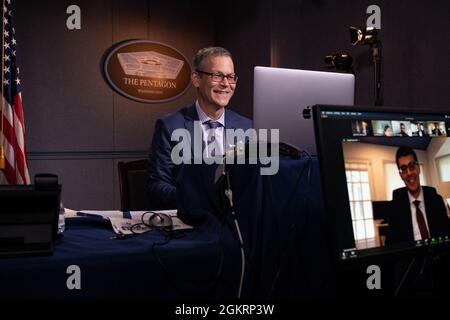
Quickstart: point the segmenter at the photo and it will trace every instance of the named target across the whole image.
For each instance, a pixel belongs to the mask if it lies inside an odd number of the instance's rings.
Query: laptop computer
[[[354,97],[355,77],[351,74],[290,69],[257,66],[254,70],[254,100],[253,119],[255,129],[280,129],[280,141],[290,144],[301,150],[305,150],[311,154],[316,154],[313,124],[312,120],[303,118],[303,110],[317,104],[354,105]]]

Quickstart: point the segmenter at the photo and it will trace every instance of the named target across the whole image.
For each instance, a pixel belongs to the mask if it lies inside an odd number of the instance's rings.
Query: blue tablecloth
[[[236,213],[243,236],[247,259],[246,276],[243,297],[295,299],[333,296],[335,289],[335,279],[329,257],[325,224],[325,217],[317,157],[309,158],[297,159],[281,158],[279,172],[272,176],[261,176],[259,165],[237,165],[229,166],[230,176],[234,198]],[[223,214],[219,211],[222,204],[217,201],[217,189],[213,187],[216,166],[205,167],[192,165],[183,167],[179,176],[178,185],[180,204],[179,213],[182,218],[190,223],[200,225],[209,230],[218,230]],[[229,229],[234,229],[231,222],[228,222]],[[236,237],[230,237],[234,242],[238,245]]]
[[[224,217],[214,184],[215,166],[193,166],[181,167],[178,177],[179,203],[179,216],[187,222],[196,226],[194,230],[186,232],[184,237],[172,240],[162,246],[153,245],[164,241],[164,236],[155,231],[136,237],[123,240],[114,239],[114,234],[109,222],[93,218],[79,218],[67,219],[67,227],[63,239],[56,247],[53,256],[43,257],[28,257],[0,260],[0,299],[11,298],[73,298],[168,299],[199,299],[234,298],[237,294],[241,264],[239,244],[231,220],[227,216],[225,225],[221,223]],[[261,176],[258,165],[237,165],[230,167],[231,182],[234,194],[236,212],[243,236],[247,260],[244,286],[242,296],[250,298],[288,298],[293,299],[329,296],[333,294],[334,284],[325,238],[324,213],[317,159],[282,159],[279,172],[276,176]],[[66,282],[70,275],[65,272],[71,264],[81,268],[81,290],[67,290]]]
[[[0,260],[0,299],[14,298],[93,298],[148,299],[203,298],[207,299],[215,297],[215,278],[219,262],[219,244],[217,235],[206,231],[189,230],[183,238],[174,239],[162,246],[155,246],[152,252],[152,244],[164,242],[165,237],[155,231],[136,237],[122,240],[117,240],[109,222],[93,218],[67,219],[67,229],[61,242],[56,246],[53,256],[27,257]],[[81,272],[81,290],[67,290],[66,282],[70,275],[65,272],[70,265],[80,266]]]

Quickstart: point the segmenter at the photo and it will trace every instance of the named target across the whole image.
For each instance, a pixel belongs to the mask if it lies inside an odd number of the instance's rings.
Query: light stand
[[[372,27],[362,28],[350,27],[350,33],[351,43],[353,46],[360,45],[364,45],[368,44],[371,48],[373,61],[374,65],[374,74],[375,96],[375,106],[379,106],[383,105],[382,68],[382,45],[381,41],[377,39],[377,29]]]
[[[372,44],[371,43],[372,54],[374,66],[374,71],[375,91],[375,106],[382,106],[383,104],[382,85],[382,45],[381,41],[377,40],[377,41]]]

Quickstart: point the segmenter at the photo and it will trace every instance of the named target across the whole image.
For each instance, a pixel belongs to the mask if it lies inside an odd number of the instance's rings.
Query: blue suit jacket
[[[177,208],[177,200],[175,182],[176,181],[177,169],[171,159],[171,154],[172,148],[179,142],[170,140],[173,131],[180,128],[184,128],[188,130],[193,138],[194,134],[194,121],[200,121],[196,109],[195,104],[175,112],[157,120],[149,156],[148,177],[147,189],[153,209],[173,209]],[[225,109],[225,129],[241,129],[246,130],[252,127],[252,120],[239,115],[231,110]]]

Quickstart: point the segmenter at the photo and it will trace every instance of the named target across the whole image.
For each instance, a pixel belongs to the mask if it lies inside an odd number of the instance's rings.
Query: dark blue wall
[[[198,5],[183,1],[152,1],[138,0],[116,1],[106,0],[84,1],[54,1],[46,0],[35,2],[17,0],[13,2],[23,84],[23,100],[27,134],[26,139],[30,171],[31,175],[41,172],[52,172],[58,174],[63,185],[63,200],[66,207],[77,209],[111,209],[120,207],[118,186],[117,161],[147,157],[149,147],[156,119],[183,106],[191,103],[195,95],[193,89],[177,100],[169,103],[152,105],[131,101],[113,92],[102,78],[101,69],[102,56],[113,44],[129,39],[149,39],[166,43],[177,48],[187,57],[192,57],[198,48],[214,44],[214,26],[203,9],[196,10]],[[69,31],[66,27],[66,9],[71,3],[81,7],[82,27],[80,31]]]
[[[230,107],[249,117],[253,111],[253,69],[255,65],[324,70],[323,56],[341,51],[348,51],[355,58],[356,80],[356,104],[369,105],[373,104],[373,74],[368,47],[350,47],[348,31],[349,26],[364,26],[367,18],[366,9],[371,4],[380,5],[382,26],[380,37],[384,44],[385,104],[406,108],[432,107],[449,110],[450,96],[448,74],[449,2],[444,0],[431,1],[381,0],[374,1],[358,0],[333,1],[329,0],[278,0],[213,2],[209,1],[126,0],[35,1],[13,0],[15,21],[23,85],[23,99],[27,133],[27,147],[31,174],[45,171],[59,174],[63,187],[63,199],[66,207],[77,209],[119,209],[117,162],[145,157],[152,137],[154,124],[157,118],[192,102],[195,96],[193,89],[177,100],[169,103],[152,105],[130,101],[113,92],[101,77],[101,60],[105,51],[114,44],[123,40],[140,38],[164,42],[177,48],[187,57],[192,57],[198,48],[214,44],[227,47],[232,51],[240,79],[236,94]],[[69,32],[66,27],[66,8],[72,4],[78,4],[82,11],[82,30]]]

